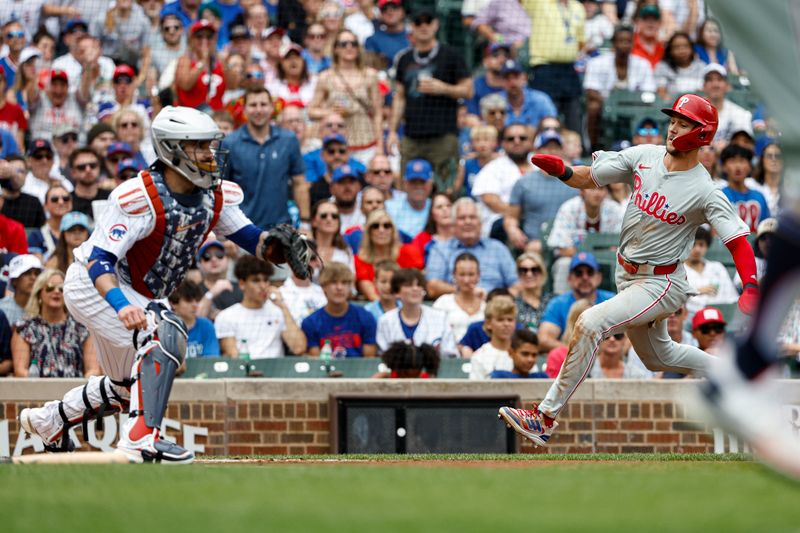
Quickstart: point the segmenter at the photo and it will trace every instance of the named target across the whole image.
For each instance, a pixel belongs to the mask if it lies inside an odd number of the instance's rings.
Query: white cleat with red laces
[[[558,427],[558,423],[553,419],[551,419],[539,411],[537,404],[533,404],[532,410],[519,409],[508,407],[500,407],[498,417],[505,421],[509,427],[519,434],[530,440],[536,446],[545,446],[554,430]]]

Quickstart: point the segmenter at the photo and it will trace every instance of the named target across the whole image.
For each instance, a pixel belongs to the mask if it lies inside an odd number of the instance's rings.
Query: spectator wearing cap
[[[714,307],[706,307],[699,310],[692,319],[692,336],[697,340],[698,348],[706,352],[715,353],[716,349],[724,342],[727,324],[720,310]]]
[[[395,223],[400,234],[405,236],[404,240],[412,238],[418,234],[424,229],[427,222],[431,204],[431,195],[433,188],[433,169],[430,163],[423,159],[409,160],[405,167],[403,176],[406,192],[404,197],[387,199],[385,203],[387,211]]]
[[[229,28],[229,36],[230,40],[225,49],[229,60],[238,54],[244,61],[245,65],[252,63],[257,63],[263,55],[254,45],[252,34],[246,25],[242,22],[238,21],[234,21]]]
[[[125,159],[134,157],[134,152],[132,148],[128,143],[120,141],[113,141],[108,147],[105,158],[105,168],[107,176],[111,182],[115,181],[117,177],[118,167],[119,162]],[[107,183],[103,186],[112,188],[117,185],[114,183]]]
[[[556,116],[558,112],[554,103],[548,94],[542,91],[528,88],[528,78],[520,62],[510,59],[503,64],[501,71],[505,91],[504,95],[508,101],[508,105],[505,120],[506,125],[515,123],[533,125],[538,124],[544,118],[550,116]]]
[[[9,323],[13,326],[25,317],[25,307],[31,295],[34,282],[43,269],[41,261],[34,255],[22,253],[12,258],[8,266],[8,274],[9,284],[12,292],[0,300],[0,309],[4,314]]]
[[[711,64],[715,63],[723,66],[733,74],[738,74],[738,68],[732,51],[723,46],[722,34],[720,26],[718,21],[714,19],[707,19],[697,28],[697,38],[695,46],[695,50],[699,59],[706,64]]]
[[[22,50],[26,47],[27,40],[24,27],[20,21],[13,18],[3,25],[2,30],[4,37],[3,41],[7,47],[7,53],[4,57],[0,58],[0,73],[4,75],[7,83],[7,87],[12,87],[14,84],[16,72],[21,63],[20,58]]]
[[[44,224],[46,219],[42,205],[36,197],[21,192],[28,171],[27,164],[24,157],[17,155],[13,155],[0,162],[0,183],[2,187],[2,214],[20,223],[26,228],[39,228]]]
[[[523,46],[526,40],[530,37],[531,27],[530,18],[519,0],[491,0],[481,9],[477,13],[470,25],[471,30],[484,37],[491,43],[506,43],[512,47],[515,56],[517,50]]]
[[[564,188],[558,180],[536,169],[518,179],[512,188],[503,222],[503,227],[508,237],[508,242],[512,248],[542,253],[541,229],[543,222],[551,223],[556,215],[558,209],[565,201],[578,196],[577,190]],[[557,130],[543,129],[534,141],[534,148],[537,153],[564,157],[563,142]]]
[[[335,34],[333,52],[333,67],[322,73],[319,77],[314,96],[309,106],[309,117],[316,120],[324,117],[330,108],[344,116],[348,133],[351,156],[366,166],[376,153],[384,153],[383,144],[383,130],[382,97],[379,85],[378,73],[373,69],[364,65],[358,40],[355,34],[349,30],[342,30]]]
[[[172,79],[174,75],[170,76],[166,73],[169,69],[173,69],[179,57],[185,53],[186,45],[186,37],[182,20],[177,14],[167,14],[159,16],[158,32],[150,32],[151,63],[160,79],[159,87],[169,86],[169,83],[163,83],[168,79]]]
[[[50,72],[49,81],[44,91],[35,90],[33,98],[29,103],[30,116],[29,131],[32,138],[52,139],[52,131],[57,127],[67,125],[74,127],[79,127],[83,120],[83,114],[86,104],[91,98],[91,82],[90,69],[80,79],[81,89],[75,94],[70,92],[70,78],[64,70],[54,69]]]
[[[51,181],[59,181],[64,188],[70,193],[73,189],[73,185],[58,172],[58,168],[54,164],[54,151],[51,144],[47,139],[39,138],[34,140],[30,143],[27,155],[28,166],[30,170],[26,177],[22,192],[36,197],[40,202],[44,203],[46,193],[51,184]]]
[[[308,187],[303,175],[305,170],[298,140],[292,132],[270,124],[274,107],[272,97],[265,87],[247,89],[244,96],[244,112],[248,122],[224,138],[221,147],[230,151],[225,178],[237,183],[242,187],[244,195],[242,210],[258,227],[266,228],[276,224],[289,222],[288,202],[291,198],[299,208],[301,219],[308,220],[310,211]]]
[[[230,259],[226,254],[225,245],[218,240],[210,239],[205,242],[198,251],[196,258],[196,263],[202,277],[200,287],[203,293],[203,297],[198,308],[198,315],[214,320],[218,312],[229,307],[242,300],[242,292],[238,285],[231,282],[228,278]]]
[[[518,281],[515,263],[508,248],[499,241],[489,238],[481,238],[480,210],[478,204],[470,198],[464,197],[453,203],[454,237],[446,241],[438,242],[429,250],[426,271],[428,282],[427,290],[429,298],[437,298],[443,294],[453,293],[456,289],[452,276],[456,258],[464,252],[469,252],[477,258],[480,266],[481,278],[478,285],[486,291],[498,288],[509,288]]]
[[[234,32],[233,29],[238,26],[237,21],[242,21],[244,16],[244,10],[238,0],[211,0],[203,3],[201,7],[209,6],[213,6],[220,20],[218,43],[218,47],[220,50],[236,38],[241,38],[243,34],[238,30]],[[234,37],[235,33],[239,36]],[[247,34],[249,39],[249,30]]]
[[[325,28],[320,22],[314,22],[309,27],[304,38],[304,49],[302,53],[308,67],[309,71],[312,75],[317,75],[332,66],[332,59],[330,55],[326,54],[327,33]]]
[[[644,117],[640,122],[636,124],[632,137],[632,145],[636,146],[644,144],[662,144],[663,140],[663,136],[658,121],[651,117]]]
[[[338,209],[341,223],[341,232],[344,233],[349,228],[355,226],[360,226],[365,222],[365,218],[359,207],[358,202],[359,195],[362,186],[360,173],[346,164],[336,168],[333,172],[331,179],[330,190]]]
[[[110,194],[110,190],[100,188],[100,179],[101,159],[95,150],[87,146],[75,149],[69,156],[68,163],[71,175],[75,183],[75,188],[72,194],[73,210],[92,217],[92,202],[99,200],[106,200]]]
[[[117,182],[120,183],[136,177],[143,168],[138,161],[132,158],[127,158],[120,161],[117,166]]]
[[[482,64],[484,68],[484,73],[474,78],[473,83],[473,95],[470,99],[466,100],[467,110],[471,115],[481,116],[480,103],[482,98],[490,94],[499,93],[505,91],[505,85],[502,73],[502,69],[505,63],[511,56],[511,45],[508,43],[499,43],[493,42],[485,47]],[[512,0],[513,2],[518,3],[517,0]]]
[[[604,187],[599,188],[580,190],[580,196],[567,200],[559,207],[553,222],[551,231],[547,240],[547,246],[557,258],[552,265],[553,293],[560,294],[566,292],[569,288],[567,281],[569,266],[572,258],[578,250],[576,249],[589,233],[617,233],[621,231],[624,208],[608,196],[608,190]]]
[[[348,136],[347,124],[342,115],[335,111],[329,111],[318,123],[318,136],[321,141],[332,135],[339,135],[346,139]],[[306,167],[305,176],[307,181],[312,184],[320,179],[328,170],[325,162],[322,156],[323,148],[320,147],[304,153],[303,157]],[[366,169],[362,163],[350,156],[348,151],[348,158],[345,162],[358,171],[364,173]]]
[[[61,221],[60,228],[60,234],[54,251],[45,264],[45,268],[53,268],[64,272],[74,261],[73,250],[88,240],[91,230],[90,219],[86,214],[76,211],[71,211],[64,215]]]
[[[377,5],[380,11],[379,21],[373,34],[365,40],[364,47],[366,51],[376,57],[377,61],[373,63],[385,70],[392,66],[398,53],[410,46],[406,28],[406,12],[402,0],[378,0]]]
[[[201,19],[191,25],[189,32],[189,43],[185,54],[178,59],[175,72],[176,98],[177,105],[196,108],[203,107],[218,110],[223,107],[222,97],[226,87],[224,65],[216,56],[216,40],[217,32],[213,24],[205,20]]]
[[[273,82],[277,79],[278,73],[278,66],[280,62],[284,38],[286,33],[281,27],[267,27],[261,34],[260,48],[264,55],[260,65],[263,72],[263,81],[265,85]]]
[[[99,40],[88,33],[88,23],[81,18],[68,21],[62,39],[68,47],[68,53],[55,58],[50,69],[55,70],[61,70],[67,73],[70,94],[75,94],[81,86],[84,71],[89,68],[89,90],[91,91],[97,88],[105,88],[111,79],[115,65],[112,59],[103,55]],[[91,98],[86,98],[87,102]]]
[[[602,275],[599,264],[593,255],[587,252],[578,252],[572,257],[569,270],[568,283],[571,290],[552,298],[545,309],[538,331],[540,347],[543,351],[549,351],[563,344],[562,335],[566,328],[569,311],[572,304],[581,299],[586,299],[593,305],[601,303],[613,297],[615,293],[598,288],[602,281]]]
[[[12,134],[18,147],[24,147],[24,136],[28,126],[28,122],[25,113],[20,105],[7,99],[6,90],[13,86],[13,83],[7,83],[6,75],[0,68],[0,129],[4,130]]]
[[[715,146],[722,148],[731,138],[733,133],[742,130],[752,134],[752,113],[744,108],[726,98],[727,94],[731,88],[728,78],[728,72],[721,64],[713,63],[706,66],[703,71],[703,92],[705,96],[718,110],[718,127],[714,139]]]
[[[184,28],[189,28],[193,23],[199,19],[199,9],[201,2],[200,0],[178,0],[173,2],[165,3],[161,10],[160,15],[162,19],[167,15],[175,15],[180,19]]]
[[[308,107],[314,95],[317,80],[316,76],[311,76],[302,53],[303,49],[299,45],[292,43],[282,47],[280,60],[277,67],[277,77],[266,85],[277,104],[281,108],[287,105],[296,105],[303,108]]]
[[[596,146],[599,141],[603,103],[609,96],[613,90],[623,87],[630,91],[655,92],[656,88],[653,70],[647,60],[631,53],[633,41],[633,29],[628,26],[618,26],[615,30],[612,40],[612,50],[590,59],[587,63],[583,86],[586,96],[587,127],[590,141],[592,146]]]
[[[658,4],[644,4],[640,6],[634,18],[635,30],[631,54],[642,58],[648,61],[653,71],[662,59],[665,49],[660,38],[660,34],[662,22],[660,10]]]
[[[672,35],[666,44],[663,58],[656,67],[654,75],[656,82],[658,96],[663,100],[672,100],[681,94],[690,93],[696,93],[701,89],[703,81],[703,69],[705,65],[696,55],[690,35],[680,31]]]
[[[89,25],[89,33],[98,38],[101,44],[103,55],[112,58],[117,64],[124,63],[139,66],[141,72],[147,72],[150,65],[150,21],[141,6],[133,0],[117,0],[106,10],[98,12]]]
[[[747,186],[745,182],[751,172],[753,152],[739,145],[729,144],[720,155],[721,167],[728,181],[728,185],[722,188],[722,192],[730,201],[738,212],[743,221],[748,225],[751,233],[755,233],[760,222],[770,217],[770,211],[766,199],[762,193]]]
[[[357,171],[356,167],[348,164],[349,153],[346,139],[343,134],[335,133],[324,137],[320,156],[325,166],[325,173],[318,179],[311,184],[310,191],[310,202],[312,205],[319,201],[331,197],[331,186],[333,174],[335,169],[347,164],[352,171]]]
[[[533,169],[529,159],[534,146],[533,141],[534,132],[532,127],[522,123],[512,123],[504,128],[501,138],[502,142],[503,154],[488,162],[480,171],[475,178],[471,188],[472,196],[480,201],[482,213],[482,235],[505,240],[506,236],[502,229],[502,220],[508,211],[511,192],[519,178]]]
[[[29,103],[32,99],[38,84],[40,73],[45,72],[49,72],[49,68],[42,68],[42,53],[36,47],[30,46],[22,50],[15,77],[15,82],[12,84],[6,82],[3,97],[7,102],[16,104],[25,112],[29,111]],[[27,113],[25,115],[25,131],[28,128]],[[21,147],[25,146],[18,139],[17,144]],[[3,120],[8,122],[9,117]]]
[[[46,222],[40,228],[29,233],[28,240],[29,252],[37,255],[46,261],[53,252],[59,237],[61,221],[64,215],[73,210],[71,193],[60,183],[54,183],[47,189],[43,206],[46,214]]]
[[[434,182],[437,190],[451,190],[455,180],[458,166],[458,129],[457,116],[459,99],[470,99],[473,95],[473,85],[462,54],[454,49],[437,41],[436,34],[440,26],[435,13],[423,8],[412,17],[412,46],[397,55],[395,62],[395,77],[396,83],[387,141],[390,150],[398,145],[398,130],[401,120],[405,121],[405,136],[400,144],[401,168],[410,160],[424,159],[430,162],[434,171]]]
[[[548,94],[559,111],[565,118],[564,123],[567,128],[574,131],[582,131],[581,110],[582,85],[574,65],[585,42],[585,24],[586,12],[583,6],[576,0],[562,0],[546,2],[525,1],[523,5],[528,13],[531,23],[531,36],[528,42],[530,71],[533,77],[530,84],[531,88],[539,90]]]

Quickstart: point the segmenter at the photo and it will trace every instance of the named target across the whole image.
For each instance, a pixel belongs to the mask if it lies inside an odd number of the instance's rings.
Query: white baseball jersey
[[[595,151],[591,168],[592,179],[599,186],[620,182],[629,184],[633,191],[623,219],[619,252],[629,261],[640,264],[666,265],[684,261],[688,257],[697,227],[709,222],[725,244],[736,237],[749,235],[749,230],[726,197],[713,183],[709,174],[701,164],[687,171],[668,172],[664,164],[666,146],[640,145],[618,152]]]
[[[411,340],[416,347],[426,343],[438,348],[440,358],[450,358],[458,356],[458,351],[454,335],[447,321],[447,315],[443,312],[423,305],[419,322]],[[376,340],[380,352],[384,351],[394,342],[407,340],[400,321],[399,309],[393,309],[379,318],[377,327]]]

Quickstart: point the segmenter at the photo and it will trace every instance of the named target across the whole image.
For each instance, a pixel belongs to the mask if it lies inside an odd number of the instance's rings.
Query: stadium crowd
[[[441,358],[471,358],[471,379],[556,377],[579,313],[614,295],[615,246],[631,193],[625,184],[578,192],[530,165],[531,153],[552,154],[577,163],[596,150],[663,143],[665,119],[657,109],[686,91],[705,95],[719,110],[720,124],[714,142],[701,150],[701,161],[751,229],[761,276],[779,205],[782,164],[779,134],[748,88],[746,70],[724,46],[720,27],[700,0],[465,0],[460,14],[447,11],[428,0],[100,0],[6,0],[0,4],[0,247],[5,297],[0,300],[0,375],[66,377],[99,374],[90,334],[64,308],[63,279],[74,249],[89,238],[94,219],[102,215],[111,189],[145,169],[156,159],[148,129],[152,119],[165,105],[189,106],[209,112],[225,135],[226,176],[244,189],[243,211],[259,227],[290,223],[315,240],[321,258],[310,281],[298,279],[291,271],[239,253],[235,244],[210,236],[197,253],[196,268],[168,301],[189,328],[189,357],[218,356],[260,358],[292,356],[383,357],[393,377],[434,377]],[[672,338],[713,352],[731,326],[729,311],[741,288],[719,256],[715,237],[701,227],[686,263],[689,281],[699,293],[667,320]],[[648,379],[683,375],[655,375],[644,368],[623,333],[603,340],[591,377]],[[795,305],[778,340],[789,361],[800,357],[800,305]],[[651,104],[622,130],[612,127],[620,95],[633,93]]]

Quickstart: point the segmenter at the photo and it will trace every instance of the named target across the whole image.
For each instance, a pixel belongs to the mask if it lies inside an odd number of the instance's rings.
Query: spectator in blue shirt
[[[737,210],[740,216],[750,229],[751,234],[756,232],[759,223],[763,220],[770,217],[770,211],[765,197],[761,192],[748,188],[745,184],[745,179],[750,175],[752,168],[751,164],[753,152],[747,148],[730,143],[720,154],[722,169],[729,184],[721,190]]]
[[[163,20],[166,15],[174,15],[181,19],[184,31],[187,31],[191,24],[199,18],[199,14],[200,0],[177,0],[173,2],[164,4],[160,13],[160,20]]]
[[[511,56],[511,45],[508,43],[490,43],[486,48],[484,52],[483,65],[485,71],[483,75],[474,78],[473,84],[474,90],[473,98],[466,100],[467,110],[471,115],[480,116],[480,99],[490,94],[503,92],[505,89],[504,79],[501,73],[504,64]]]
[[[375,357],[377,353],[376,338],[377,323],[373,315],[359,306],[351,305],[348,301],[353,288],[354,276],[348,266],[338,262],[329,262],[322,270],[319,281],[327,299],[326,306],[316,311],[303,320],[302,328],[307,338],[309,355],[314,357],[319,356],[322,347],[329,342],[335,357]]]
[[[433,168],[429,162],[421,159],[416,159],[408,162],[405,169],[404,176],[407,194],[404,198],[390,199],[385,202],[386,210],[395,223],[398,230],[405,235],[413,237],[420,233],[425,227],[430,209],[431,200],[430,198],[433,186]]]
[[[322,157],[322,152],[323,148],[318,148],[303,155],[303,160],[305,164],[305,177],[307,182],[312,184],[317,181],[329,171],[325,162]],[[342,135],[346,140],[347,136],[346,124],[342,116],[336,112],[329,112],[319,123],[318,137],[324,139],[332,135]],[[347,164],[356,171],[363,175],[367,168],[361,163],[352,157],[348,157],[347,161],[339,162],[336,166]]]
[[[490,340],[489,336],[484,328],[484,320],[480,320],[472,323],[468,326],[466,333],[458,342],[458,347],[462,357],[468,358],[471,357],[472,353]],[[509,301],[513,302],[514,298],[507,288],[498,288],[490,291],[486,297],[486,304],[499,297],[506,297]],[[516,328],[521,328],[518,322]]]
[[[515,331],[511,338],[511,345],[508,352],[513,362],[513,369],[509,371],[507,370],[495,370],[489,375],[490,379],[515,379],[538,378],[548,378],[547,374],[535,369],[539,348],[537,335],[533,332],[525,328]]]
[[[506,115],[506,125],[517,123],[536,125],[545,117],[558,115],[555,105],[549,95],[541,91],[527,88],[528,79],[527,73],[520,63],[514,60],[507,60],[501,71],[505,87],[505,95],[508,101],[508,109]]]
[[[291,222],[287,204],[292,198],[299,209],[301,218],[307,220],[310,215],[309,192],[304,177],[304,166],[297,137],[292,132],[270,124],[273,108],[272,97],[264,86],[246,90],[244,97],[244,113],[248,122],[223,139],[222,146],[230,151],[225,178],[240,184],[244,194],[244,200],[241,206],[243,212],[259,227],[266,228],[276,224]]]
[[[426,268],[428,280],[428,297],[434,299],[444,294],[456,292],[452,277],[454,263],[457,256],[464,252],[470,252],[478,259],[481,269],[480,287],[487,291],[500,287],[508,288],[518,281],[515,263],[508,248],[499,241],[489,238],[480,238],[481,222],[478,205],[473,199],[465,197],[456,201],[453,206],[455,225],[453,238],[436,244],[430,251]]]
[[[364,46],[365,50],[378,56],[381,60],[383,70],[393,65],[396,55],[402,50],[410,46],[405,25],[406,13],[401,0],[379,0],[378,5],[380,12],[380,25],[373,34],[365,42]]]
[[[565,331],[570,308],[574,302],[580,299],[586,299],[594,305],[601,303],[613,297],[614,293],[598,288],[602,281],[602,275],[599,264],[592,254],[585,252],[579,252],[573,256],[567,280],[572,290],[551,299],[544,312],[540,325],[538,333],[540,347],[542,351],[549,351],[563,344],[560,340],[563,332]]]
[[[238,19],[243,21],[244,11],[239,3],[239,0],[211,0],[204,3],[203,6],[209,5],[214,7],[220,18],[221,22],[218,32],[217,48],[221,50],[230,40],[230,26]]]
[[[198,316],[199,303],[203,296],[203,292],[199,285],[189,280],[184,280],[168,298],[173,311],[182,319],[188,330],[187,357],[218,357],[221,352],[213,323],[209,319]]]

